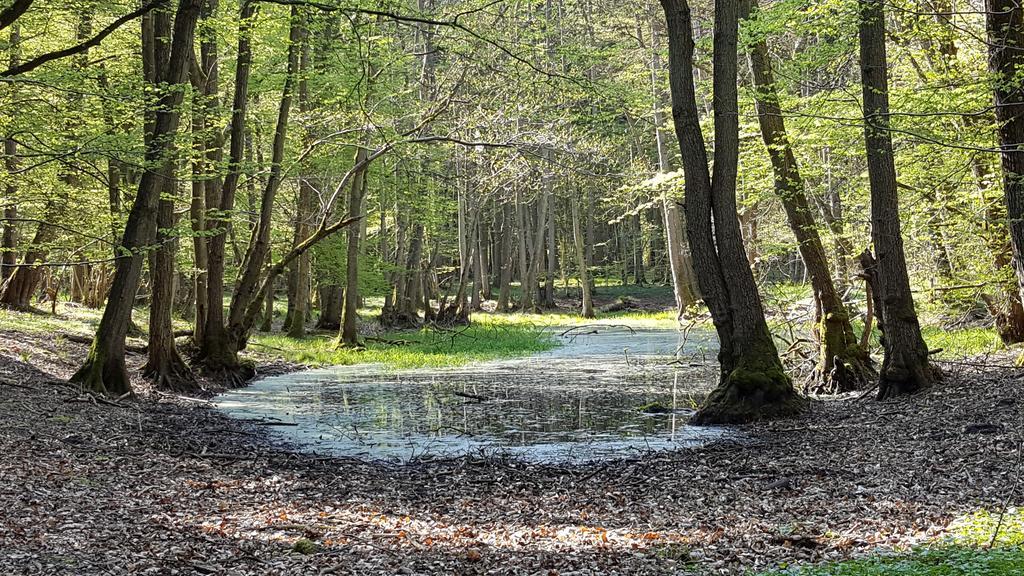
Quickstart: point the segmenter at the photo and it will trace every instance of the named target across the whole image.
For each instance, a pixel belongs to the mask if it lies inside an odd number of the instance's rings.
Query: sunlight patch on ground
[[[456,550],[478,547],[510,550],[539,549],[557,551],[599,550],[609,552],[625,552],[672,546],[689,548],[695,540],[707,539],[708,534],[696,538],[673,532],[642,531],[629,528],[606,528],[585,523],[575,524],[537,524],[480,522],[453,522],[445,518],[416,517],[383,511],[379,508],[362,504],[340,504],[316,509],[269,505],[240,513],[227,513],[200,518],[197,523],[203,532],[219,536],[280,542],[289,547],[302,538],[310,539],[325,547],[361,547],[397,549],[421,549],[435,547]]]
[[[548,521],[516,500],[507,501],[500,514],[469,496],[449,502],[447,513],[417,513],[396,502],[388,504],[359,500],[315,505],[273,497],[291,481],[276,475],[259,481],[225,482],[212,485],[198,481],[188,488],[210,490],[224,499],[215,498],[207,516],[183,517],[184,524],[198,527],[202,532],[221,537],[277,542],[283,548],[293,547],[301,540],[309,540],[318,547],[402,553],[432,548],[463,555],[470,549],[486,555],[488,550],[652,554],[701,566],[702,558],[715,556],[717,547],[734,547],[737,542],[746,542],[737,553],[750,556],[747,565],[764,567],[764,559],[772,556],[774,548],[803,550],[818,561],[843,558],[858,550],[896,553],[935,539],[948,528],[939,524],[906,525],[899,520],[886,518],[885,510],[901,507],[901,502],[876,502],[876,510],[867,512],[861,522],[840,527],[793,524],[777,525],[758,517],[728,514],[715,525],[682,517],[672,529],[645,527],[642,519],[635,519],[627,525],[603,526],[598,516],[583,510],[576,512],[578,521]],[[249,503],[241,505],[233,498],[240,492],[253,496]],[[537,518],[535,524],[523,518]]]
[[[975,546],[989,546],[992,542],[995,535],[994,545],[999,546],[1024,546],[1024,509],[1017,507],[1008,507],[1005,512],[986,510],[980,510],[971,514],[958,518],[952,523],[949,530],[952,540],[957,544]]]

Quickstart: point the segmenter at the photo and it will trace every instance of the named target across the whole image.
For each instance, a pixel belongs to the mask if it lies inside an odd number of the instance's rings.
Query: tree
[[[864,128],[871,200],[872,241],[875,249],[875,259],[867,259],[866,273],[875,280],[873,288],[884,350],[883,362],[879,374],[879,399],[915,392],[930,385],[938,373],[929,363],[927,347],[922,337],[908,275],[901,228],[895,162],[890,131],[885,17],[883,0],[858,0]]]
[[[1013,266],[1022,300],[1024,300],[1024,152],[1021,148],[1024,144],[1024,94],[1022,90],[1021,75],[1024,70],[1024,8],[1016,0],[987,0],[985,5],[989,52],[989,68],[993,75],[995,108],[998,125],[998,138],[1002,170],[1007,226],[1013,251]]]
[[[191,371],[179,354],[175,344],[172,320],[175,280],[175,258],[177,251],[177,240],[172,233],[176,223],[175,202],[178,184],[175,177],[176,159],[171,148],[160,160],[161,164],[153,168],[158,176],[154,192],[159,198],[156,219],[156,248],[149,253],[151,289],[147,361],[142,374],[151,379],[158,388],[177,390],[190,390],[195,383]],[[168,40],[171,33],[170,13],[163,11],[157,11],[143,16],[143,32],[142,36],[144,75],[154,91],[159,90],[160,71],[171,66]],[[151,140],[155,137],[155,113],[148,112],[147,125],[153,127],[153,132],[146,131],[147,147],[152,146]]]
[[[347,231],[346,283],[344,291],[342,317],[340,333],[340,342],[346,346],[358,346],[358,307],[360,239],[361,233],[360,226],[351,226]],[[363,202],[365,197],[367,184],[367,175],[365,171],[361,171],[354,180],[349,190],[349,196],[348,209],[350,214],[362,216]],[[367,155],[366,148],[359,147],[355,157],[355,165],[365,163]]]
[[[827,256],[804,187],[804,182],[787,133],[766,40],[758,36],[747,49],[756,93],[756,105],[761,133],[769,154],[774,175],[774,189],[784,208],[790,228],[797,240],[800,253],[809,274],[816,305],[815,331],[819,344],[819,359],[815,375],[817,389],[830,392],[845,392],[862,388],[876,376],[868,350],[862,347],[853,329],[848,312],[833,282]],[[752,0],[751,5],[756,15],[757,1]]]
[[[161,92],[151,139],[146,150],[146,165],[139,184],[136,198],[126,224],[113,282],[106,306],[86,361],[70,380],[84,389],[119,397],[132,391],[125,364],[125,340],[137,291],[146,248],[153,242],[156,230],[156,215],[159,204],[162,178],[159,172],[174,149],[173,143],[179,124],[184,93],[181,84],[185,81],[192,55],[194,33],[202,2],[198,0],[180,0],[175,13],[172,38],[166,67],[158,73],[158,80],[167,87]]]
[[[244,160],[247,109],[250,100],[248,91],[252,62],[252,52],[251,43],[257,3],[247,0],[243,0],[240,8],[234,90],[231,113],[227,170],[216,198],[208,190],[206,198],[208,239],[206,248],[207,256],[207,301],[209,305],[202,334],[203,340],[197,342],[199,355],[204,365],[209,369],[221,371],[232,371],[238,369],[237,350],[232,349],[225,323],[223,306],[227,239],[230,222],[228,216],[234,211],[236,194]]]
[[[720,383],[693,419],[696,424],[737,423],[757,419],[791,416],[802,410],[804,405],[783,369],[767,326],[761,302],[752,273],[747,263],[736,211],[736,183],[739,147],[737,76],[739,4],[725,0],[715,1],[714,75],[715,148],[713,173],[708,167],[708,156],[700,127],[694,83],[694,45],[691,12],[688,0],[661,0],[667,23],[672,111],[682,156],[685,175],[685,204],[688,238],[702,297],[707,305],[719,337]]]

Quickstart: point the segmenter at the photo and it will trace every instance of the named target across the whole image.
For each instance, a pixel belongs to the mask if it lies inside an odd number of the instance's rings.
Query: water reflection
[[[677,331],[605,329],[585,334],[567,333],[563,347],[536,357],[478,364],[457,369],[387,372],[375,367],[344,367],[314,370],[266,379],[250,387],[220,397],[218,406],[233,416],[295,425],[274,427],[275,432],[298,449],[348,456],[404,461],[418,457],[505,453],[533,461],[580,461],[612,458],[643,450],[665,450],[721,437],[723,430],[685,426],[692,403],[707,391],[713,375],[706,366],[690,366],[710,340],[705,333],[685,340]],[[686,359],[676,364],[668,364],[674,358]]]

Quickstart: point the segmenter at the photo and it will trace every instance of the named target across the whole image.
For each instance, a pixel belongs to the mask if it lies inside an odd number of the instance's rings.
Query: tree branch
[[[13,4],[0,12],[0,30],[6,28],[12,24],[29,8],[33,1],[34,0],[14,0]]]
[[[35,69],[49,62],[81,53],[98,45],[108,36],[128,22],[138,18],[168,1],[169,0],[154,0],[145,4],[138,9],[117,19],[91,38],[71,47],[43,54],[16,66],[11,67],[0,73],[0,77],[4,78],[20,75]],[[0,16],[6,15],[6,11]]]

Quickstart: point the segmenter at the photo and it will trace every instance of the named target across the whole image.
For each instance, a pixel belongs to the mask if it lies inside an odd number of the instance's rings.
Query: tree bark
[[[4,157],[4,168],[7,172],[7,182],[5,186],[4,218],[2,236],[0,240],[0,287],[15,273],[17,261],[18,233],[15,221],[18,217],[18,208],[16,200],[18,189],[15,179],[15,173],[19,166],[17,144],[13,138],[5,136],[3,149]],[[16,67],[20,60],[20,26],[15,23],[11,28],[9,35],[9,61],[11,69]],[[14,92],[16,84],[12,84],[9,89]]]
[[[929,364],[927,347],[922,337],[911,290],[902,240],[895,164],[889,122],[889,113],[885,17],[883,0],[858,0],[860,45],[866,151],[871,197],[872,239],[876,253],[877,303],[882,306],[876,310],[883,333],[884,358],[879,375],[879,399],[915,392],[930,385],[937,378],[937,371]]]
[[[1017,0],[986,0],[986,17],[989,51],[989,68],[995,78],[994,95],[1007,221],[1007,227],[1012,248],[1012,266],[1015,274],[1020,299],[1024,301],[1024,151],[1021,147],[1024,143],[1024,93],[1021,82],[1021,75],[1024,70],[1024,8]]]
[[[516,227],[518,244],[520,295],[520,310],[527,312],[533,310],[533,290],[529,288],[532,281],[531,276],[531,266],[528,253],[529,235],[527,227],[527,208],[521,197],[518,187],[515,192],[516,216],[517,223]]]
[[[294,338],[302,338],[305,334],[306,318],[308,313],[307,306],[309,298],[311,263],[309,254],[303,254],[292,264],[289,283],[289,313],[286,320],[288,335]],[[310,219],[312,215],[315,192],[310,177],[307,175],[300,178],[296,208],[295,231],[293,239],[293,246],[297,245],[311,233]],[[308,115],[312,110],[307,79],[310,72],[310,50],[308,41],[303,43],[300,59],[299,108],[304,115]],[[307,148],[313,145],[315,138],[311,130],[307,127],[305,135],[305,144]]]
[[[357,225],[349,227],[347,231],[348,238],[346,264],[346,281],[344,293],[344,302],[340,340],[341,344],[345,346],[358,346],[358,303],[361,227]],[[349,216],[358,217],[362,216],[363,202],[367,186],[367,171],[361,171],[357,179],[353,180],[349,193]],[[365,162],[367,155],[367,150],[363,147],[359,147],[355,157],[355,165]]]
[[[547,235],[546,260],[547,265],[543,293],[543,307],[547,309],[551,309],[555,308],[554,292],[554,285],[558,259],[556,235],[555,203],[555,199],[549,191],[549,207],[545,226]]]
[[[226,332],[228,350],[232,355],[226,367],[238,366],[237,353],[245,347],[248,336],[258,313],[252,314],[250,309],[262,299],[261,287],[270,284],[264,276],[271,248],[270,239],[275,199],[281,184],[286,140],[301,48],[305,29],[299,6],[292,5],[287,68],[273,141],[270,170],[260,201],[259,216],[248,250],[245,255],[231,301]]]
[[[499,235],[499,264],[499,288],[496,309],[500,314],[510,312],[513,253],[512,206],[507,202],[503,202],[500,209],[501,219],[501,227]]]
[[[176,222],[174,200],[169,198],[177,195],[177,183],[175,179],[175,160],[173,149],[169,150],[156,169],[158,178],[154,193],[159,197],[156,219],[156,248],[149,253],[150,274],[152,287],[149,310],[148,359],[142,371],[144,377],[151,379],[157,388],[170,390],[185,391],[193,388],[194,382],[191,371],[178,353],[173,335],[172,312],[174,303],[176,239],[171,235]],[[171,31],[170,13],[155,10],[143,17],[143,53],[152,52],[154,63],[146,69],[148,83],[153,90],[159,90],[160,72],[169,66],[170,47],[168,43]],[[152,146],[155,134],[147,134],[147,147]]]
[[[595,316],[589,275],[589,271],[587,266],[583,234],[580,218],[578,202],[574,201],[571,204],[573,236],[577,259],[577,263],[582,294],[581,315],[585,318],[594,318]]]
[[[684,219],[680,206],[675,199],[666,194],[662,201],[667,255],[677,308],[677,319],[681,320],[685,310],[695,304],[698,297],[694,289],[695,281],[693,273],[693,265],[688,251]],[[661,53],[661,35],[657,26],[656,19],[652,18],[651,27],[651,79],[653,102],[653,115],[658,156],[658,168],[663,173],[671,172],[672,166],[668,146],[668,136],[665,129],[665,115],[663,111],[668,99],[662,87],[659,75],[663,69]]]
[[[702,295],[711,313],[720,341],[721,381],[692,420],[697,424],[736,423],[760,419],[790,416],[802,410],[805,403],[796,393],[782,366],[768,328],[752,272],[747,264],[736,208],[736,185],[739,149],[739,127],[737,78],[739,5],[731,0],[715,0],[714,70],[715,154],[713,172],[709,171],[707,152],[700,127],[694,84],[694,45],[690,7],[686,0],[661,0],[668,24],[670,61],[670,79],[675,125],[684,163],[688,238]]]
[[[246,114],[249,101],[248,88],[252,62],[251,38],[254,19],[258,3],[247,0],[243,0],[240,10],[238,43],[235,76],[235,90],[232,105],[229,152],[227,171],[219,192],[212,198],[208,187],[207,208],[217,207],[218,211],[210,213],[207,219],[209,237],[207,245],[208,257],[207,292],[208,309],[205,328],[202,332],[204,340],[200,342],[199,356],[207,368],[219,371],[233,371],[238,368],[237,344],[229,338],[224,317],[224,291],[227,238],[245,152]]]
[[[749,48],[749,60],[756,91],[756,104],[760,129],[768,151],[774,174],[775,191],[784,208],[790,228],[796,238],[801,256],[809,274],[819,316],[816,320],[816,333],[819,344],[819,359],[814,376],[814,387],[820,391],[835,393],[860,389],[876,377],[868,351],[860,346],[852,326],[849,314],[833,283],[828,261],[804,187],[804,182],[787,133],[773,74],[766,41],[759,37]],[[752,0],[752,7],[756,12],[757,2]]]
[[[164,165],[173,149],[173,142],[179,123],[183,91],[179,85],[185,81],[193,51],[193,37],[202,2],[198,0],[180,0],[176,13],[167,66],[162,71],[158,79],[169,87],[162,91],[151,140],[146,152],[146,169],[142,174],[134,204],[127,221],[122,243],[123,255],[118,261],[110,294],[87,360],[70,380],[85,389],[118,397],[132,391],[125,365],[125,339],[138,286],[144,257],[144,250],[154,239],[160,188],[160,176],[155,169]]]

